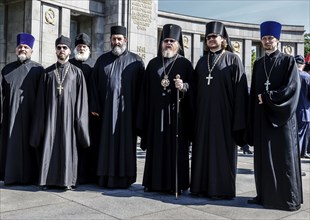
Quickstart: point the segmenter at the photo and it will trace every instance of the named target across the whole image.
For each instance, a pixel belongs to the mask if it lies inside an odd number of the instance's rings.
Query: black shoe
[[[310,155],[309,154],[305,154],[303,157],[303,158],[310,159]]]
[[[306,176],[306,173],[305,172],[301,172],[301,176]]]
[[[254,197],[254,198],[247,201],[249,205],[250,204],[256,204],[260,205],[261,203],[260,199],[258,197]]]
[[[44,191],[49,189],[49,187],[47,186],[43,186],[40,188]]]
[[[247,149],[248,150],[243,150],[243,154],[253,154],[253,152],[251,150]]]

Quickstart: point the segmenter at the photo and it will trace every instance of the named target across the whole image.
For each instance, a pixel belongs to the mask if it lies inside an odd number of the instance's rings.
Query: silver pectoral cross
[[[269,89],[269,87],[271,84],[269,80],[268,78],[264,84],[266,87],[266,91],[270,90]]]
[[[208,85],[210,85],[210,82],[213,78],[210,73],[209,74],[206,78],[208,81]]]
[[[58,89],[58,94],[61,95],[62,93],[63,88],[64,89],[61,84],[59,86],[58,84],[57,91]]]

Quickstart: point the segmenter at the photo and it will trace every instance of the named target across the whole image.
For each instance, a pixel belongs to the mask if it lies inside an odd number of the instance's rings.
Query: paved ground
[[[300,210],[293,212],[265,209],[260,206],[247,204],[247,200],[255,196],[255,189],[253,171],[253,155],[244,155],[240,151],[238,157],[237,192],[237,198],[229,201],[213,200],[193,196],[187,192],[183,194],[176,200],[174,196],[160,193],[145,193],[141,185],[144,163],[144,153],[138,150],[138,178],[137,183],[127,190],[111,190],[100,188],[94,185],[87,185],[81,186],[73,191],[67,191],[53,190],[41,191],[37,186],[18,186],[4,187],[2,182],[0,182],[0,219],[41,219],[138,219],[305,219],[310,220],[310,159],[302,159],[302,170],[306,172],[306,176],[302,177],[303,183],[303,187],[304,203]]]

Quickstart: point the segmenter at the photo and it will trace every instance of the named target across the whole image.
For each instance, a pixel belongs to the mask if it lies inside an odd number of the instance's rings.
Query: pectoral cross
[[[269,85],[271,85],[271,84],[268,78],[264,84],[266,87],[266,91],[270,90],[269,89]]]
[[[212,80],[213,78],[210,73],[209,74],[206,78],[208,81],[208,85],[210,85],[211,78]]]
[[[64,88],[63,89],[62,85],[58,85],[57,90],[58,90],[58,94],[61,95],[62,91]]]

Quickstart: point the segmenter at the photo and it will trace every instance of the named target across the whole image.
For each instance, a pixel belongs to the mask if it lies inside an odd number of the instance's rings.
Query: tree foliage
[[[307,54],[310,54],[310,33],[306,33],[304,36],[304,55],[306,58]]]

